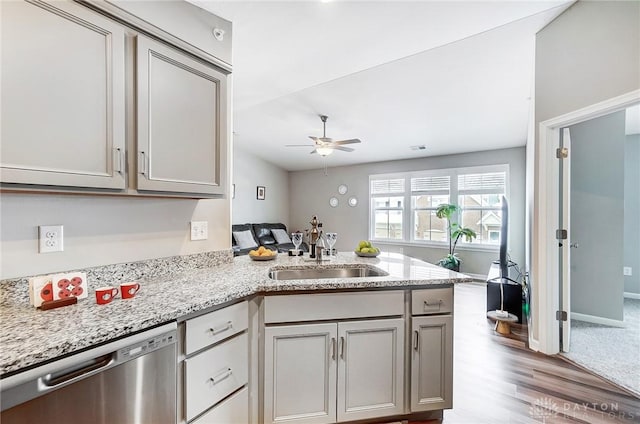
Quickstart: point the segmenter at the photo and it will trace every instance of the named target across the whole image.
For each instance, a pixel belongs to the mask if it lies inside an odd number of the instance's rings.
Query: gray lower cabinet
[[[71,1],[42,2],[38,1],[1,1],[1,54],[2,70],[0,91],[2,116],[1,129],[1,158],[0,181],[6,183],[117,189],[125,189],[125,32],[123,26]]]
[[[411,412],[438,410],[452,408],[453,347],[453,317],[449,315],[428,316],[412,317],[412,324],[411,383]]]
[[[381,417],[403,413],[404,391],[404,318],[311,324],[271,327],[265,328],[264,407],[264,423],[291,422],[321,424]]]
[[[265,328],[264,397],[264,423],[276,423],[281,422],[319,424],[334,423],[336,419],[337,339],[337,325],[332,323],[271,327]]]
[[[404,379],[404,319],[395,319],[371,320],[352,322],[342,322],[338,324],[339,346],[338,375],[338,398],[337,421],[342,422],[402,414],[404,409],[403,385]]]
[[[224,194],[226,182],[227,150],[227,76],[215,68],[194,59],[171,47],[142,36],[137,37],[137,190],[210,194]]]

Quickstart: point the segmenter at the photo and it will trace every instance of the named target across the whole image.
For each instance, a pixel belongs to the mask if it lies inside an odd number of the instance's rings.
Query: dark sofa
[[[234,256],[238,256],[248,254],[250,250],[255,249],[260,246],[279,252],[286,252],[291,249],[295,249],[293,243],[288,243],[278,244],[272,233],[272,229],[282,229],[290,235],[285,225],[281,223],[269,223],[249,224],[238,224],[232,225],[232,245]],[[251,231],[256,247],[241,249],[235,239],[233,232],[242,231],[246,231],[247,230]],[[308,253],[308,246],[303,242],[299,249]]]

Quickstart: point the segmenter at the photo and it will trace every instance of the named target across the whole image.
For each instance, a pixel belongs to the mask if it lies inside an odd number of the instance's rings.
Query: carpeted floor
[[[571,320],[571,339],[570,352],[565,354],[567,358],[624,387],[634,392],[640,396],[640,300],[630,299],[624,299],[624,316],[625,328],[619,328]]]

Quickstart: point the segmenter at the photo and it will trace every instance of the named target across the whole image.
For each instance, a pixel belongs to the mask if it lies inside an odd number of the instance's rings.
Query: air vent
[[[410,149],[416,151],[422,150],[426,150],[426,146],[424,145],[413,145],[415,146],[410,146]]]

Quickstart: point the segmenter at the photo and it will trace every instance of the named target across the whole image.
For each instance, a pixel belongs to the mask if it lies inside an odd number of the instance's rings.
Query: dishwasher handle
[[[115,353],[109,353],[109,354],[97,357],[75,366],[52,373],[46,374],[38,379],[38,385],[41,392],[48,389],[53,389],[60,385],[67,384],[87,378],[109,367],[115,363]]]

